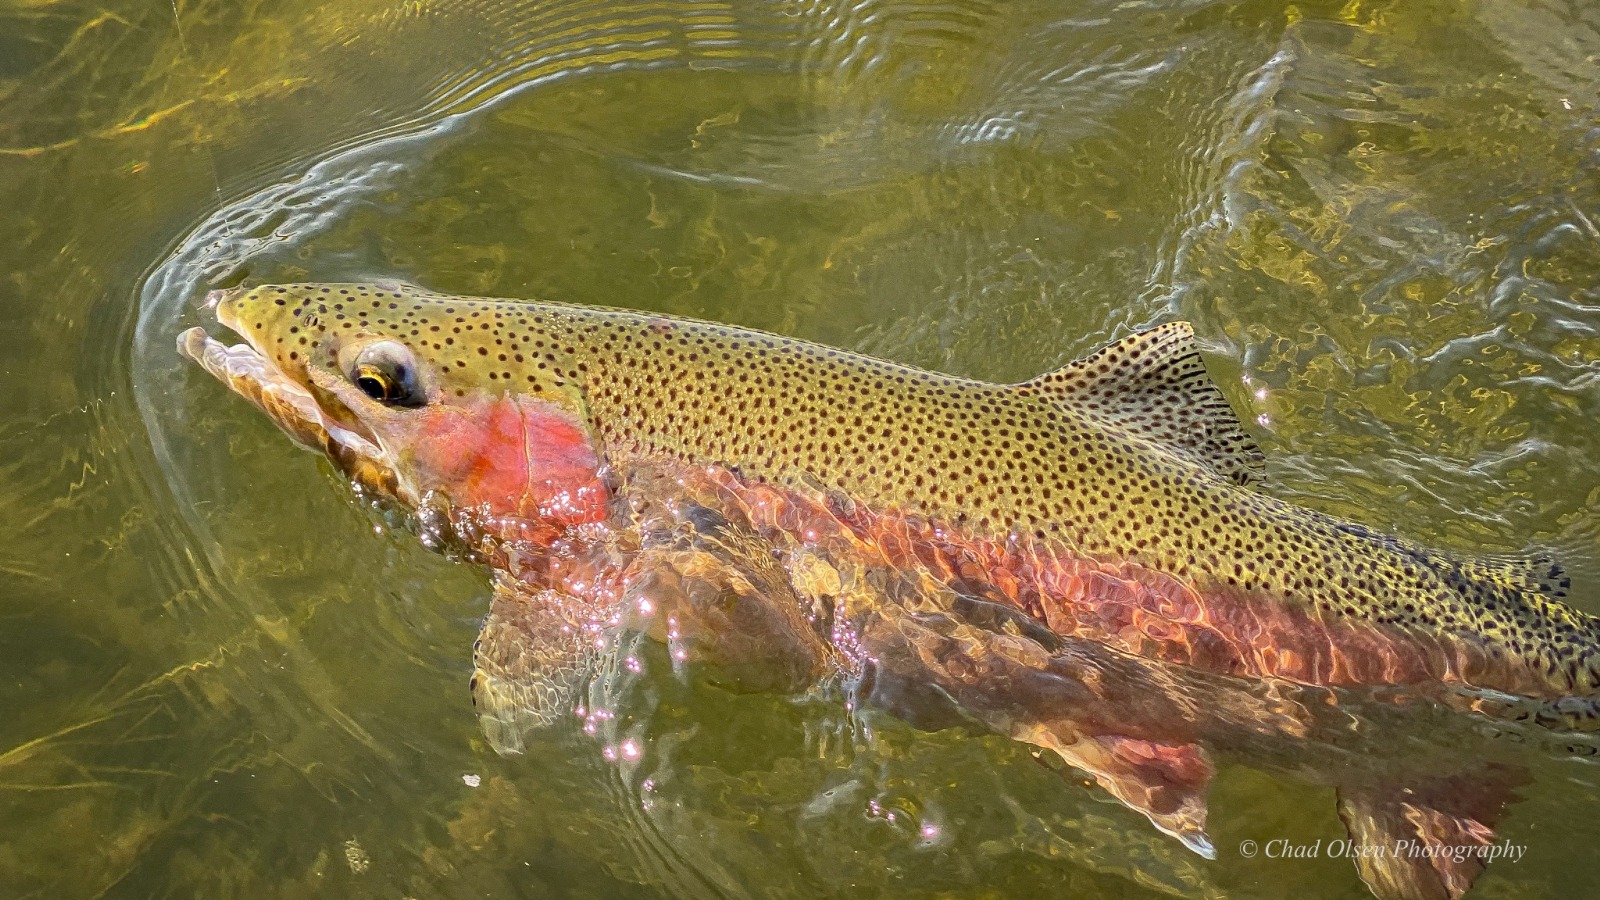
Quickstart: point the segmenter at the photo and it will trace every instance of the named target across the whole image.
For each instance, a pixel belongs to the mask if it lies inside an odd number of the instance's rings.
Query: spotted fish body
[[[334,342],[343,335],[379,333],[410,343],[449,397],[503,392],[578,404],[603,458],[654,454],[726,466],[748,480],[840,498],[884,521],[932,523],[950,552],[1035,571],[1030,583],[997,591],[1039,619],[1092,633],[1097,621],[1125,633],[1112,639],[1127,647],[1236,674],[1283,676],[1313,683],[1412,682],[1432,679],[1548,699],[1589,695],[1600,681],[1600,630],[1593,619],[1558,602],[1566,584],[1555,567],[1458,560],[1250,491],[1261,457],[1204,371],[1186,323],[1173,323],[1124,341],[1080,362],[1021,385],[997,385],[919,370],[793,339],[663,316],[556,304],[470,299],[362,285],[258,288],[231,298],[236,318],[280,334],[263,348],[290,372],[318,351],[336,364]],[[1119,618],[1167,619],[1135,636]]]
[[[358,479],[428,515],[440,509],[497,572],[500,588],[478,652],[480,708],[533,712],[486,725],[497,747],[519,748],[518,727],[547,720],[626,597],[678,595],[710,632],[756,622],[802,682],[831,665],[880,667],[886,683],[927,682],[995,729],[1057,752],[1160,827],[1205,854],[1203,790],[1212,770],[1198,741],[1245,747],[1267,735],[1306,735],[1316,730],[1321,702],[1282,705],[1239,678],[1329,687],[1398,686],[1443,690],[1457,704],[1563,727],[1592,727],[1600,678],[1600,624],[1561,602],[1567,583],[1554,565],[1458,559],[1255,492],[1263,459],[1207,375],[1187,323],[1166,324],[1024,384],[1002,385],[938,374],[779,336],[697,321],[620,310],[439,295],[402,285],[266,285],[215,297],[219,319],[249,341],[228,349],[192,329],[179,346]],[[1396,791],[1368,787],[1341,802],[1352,831],[1373,839],[1489,840],[1496,802],[1464,809],[1459,788],[1438,789],[1429,826],[1390,803]],[[1477,872],[1392,866],[1362,873],[1380,896],[1459,896]],[[357,389],[365,359],[404,360],[405,395],[379,402]],[[1215,698],[1210,712],[1180,699],[1196,691]]]

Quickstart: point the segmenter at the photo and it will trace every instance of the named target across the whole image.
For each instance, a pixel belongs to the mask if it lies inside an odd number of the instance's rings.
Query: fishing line
[[[224,194],[220,181],[220,174],[213,152],[209,146],[210,140],[208,136],[203,138],[201,144],[212,177],[219,210],[224,206]],[[170,5],[174,16],[175,28],[180,44],[180,51],[183,57],[192,64],[197,64],[197,61],[189,49],[183,32],[179,13],[178,0],[170,0]],[[232,238],[230,223],[225,218],[222,223],[225,234]]]

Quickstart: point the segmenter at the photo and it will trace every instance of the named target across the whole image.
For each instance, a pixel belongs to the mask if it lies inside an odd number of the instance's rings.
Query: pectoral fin
[[[497,585],[489,614],[474,645],[474,671],[470,685],[481,728],[493,749],[502,756],[522,753],[527,731],[550,724],[565,710],[580,679],[594,663],[603,634],[602,624],[579,602],[551,591],[525,593],[509,582]]]
[[[1490,765],[1477,772],[1437,779],[1415,787],[1383,787],[1339,790],[1339,811],[1354,845],[1364,849],[1355,862],[1361,878],[1380,900],[1456,900],[1464,895],[1485,868],[1487,856],[1481,852],[1495,844],[1494,828],[1507,804],[1516,799],[1515,788],[1529,781],[1527,774],[1514,766]]]
[[[1090,774],[1100,786],[1130,808],[1145,815],[1157,828],[1181,841],[1185,846],[1208,859],[1216,859],[1216,849],[1205,832],[1207,812],[1206,794],[1215,770],[1203,749],[1193,744],[1165,744],[1113,735],[1079,736],[1068,743],[1055,734],[1030,735],[1029,741],[1055,751],[1067,763]]]

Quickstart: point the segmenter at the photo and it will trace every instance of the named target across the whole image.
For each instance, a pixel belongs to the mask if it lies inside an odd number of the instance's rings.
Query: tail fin
[[[1507,805],[1518,798],[1514,790],[1530,781],[1528,773],[1517,767],[1491,763],[1475,772],[1435,779],[1418,786],[1384,785],[1339,791],[1339,813],[1358,852],[1353,854],[1360,877],[1380,900],[1459,900],[1490,861],[1503,853],[1496,845],[1494,828]]]

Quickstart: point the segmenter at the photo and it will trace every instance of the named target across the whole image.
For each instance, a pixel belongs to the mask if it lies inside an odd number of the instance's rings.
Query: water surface
[[[205,290],[250,281],[397,278],[440,290],[627,306],[748,324],[981,379],[1021,380],[1160,320],[1193,320],[1218,380],[1267,450],[1270,493],[1462,552],[1555,552],[1573,571],[1577,604],[1600,614],[1600,12],[1585,2],[855,2],[271,2],[9,2],[0,11],[0,503],[0,800],[0,894],[7,896],[574,896],[1366,896],[1348,861],[1243,859],[1241,840],[1342,838],[1331,792],[1224,764],[1211,798],[1216,863],[1197,858],[1101,793],[1000,737],[917,730],[827,688],[799,697],[732,693],[707,672],[681,678],[645,643],[643,674],[597,686],[592,701],[612,715],[538,735],[523,758],[497,758],[477,733],[466,691],[471,642],[488,603],[485,575],[427,552],[401,524],[354,502],[333,472],[172,352]],[[1501,829],[1528,854],[1483,876],[1478,896],[1575,897],[1600,887],[1600,775],[1584,757],[1534,746],[1525,761],[1539,777]]]

